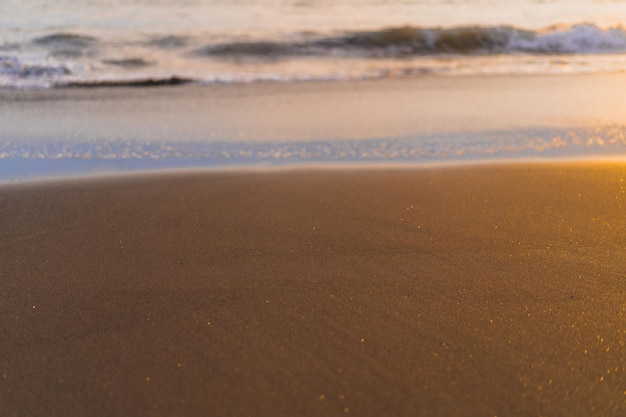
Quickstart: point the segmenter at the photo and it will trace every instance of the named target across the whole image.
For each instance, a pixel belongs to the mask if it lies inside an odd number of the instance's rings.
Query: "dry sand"
[[[301,415],[444,416],[618,416],[626,411],[625,343],[626,271],[625,164],[584,164],[485,166],[406,170],[286,171],[176,174],[0,187],[0,414],[4,416],[297,416]]]

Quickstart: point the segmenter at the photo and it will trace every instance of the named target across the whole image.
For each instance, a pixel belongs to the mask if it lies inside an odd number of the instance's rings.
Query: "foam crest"
[[[54,79],[71,74],[70,69],[64,65],[60,64],[35,64],[23,62],[18,58],[14,56],[0,56],[0,87],[48,87],[52,85]]]
[[[626,51],[626,32],[622,26],[604,30],[592,24],[581,24],[566,28],[556,28],[532,34],[526,37],[520,36],[516,36],[511,38],[507,45],[507,49],[514,51],[520,51],[550,53],[586,53],[609,52],[622,52]]]

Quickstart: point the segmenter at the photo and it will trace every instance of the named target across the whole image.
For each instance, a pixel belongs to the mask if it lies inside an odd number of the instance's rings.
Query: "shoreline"
[[[0,186],[0,295],[0,398],[6,415],[179,415],[386,415],[403,416],[540,415],[563,416],[618,415],[626,411],[623,378],[626,367],[622,352],[626,337],[624,301],[624,221],[626,163],[498,165],[426,169],[281,171],[168,174]]]
[[[124,171],[237,166],[338,164],[419,163],[520,159],[583,159],[587,156],[603,158],[626,155],[626,142],[623,135],[626,111],[618,92],[622,84],[626,90],[626,74],[561,76],[427,77],[354,82],[228,85],[143,88],[72,89],[35,91],[0,91],[0,125],[4,127],[0,145],[0,178],[15,179],[35,175],[89,174],[94,171]]]
[[[109,170],[57,175],[45,174],[28,178],[0,179],[0,187],[16,187],[43,184],[57,184],[84,183],[115,180],[129,180],[135,178],[155,178],[195,176],[214,176],[224,174],[273,174],[326,172],[331,173],[351,172],[356,173],[366,173],[403,171],[416,172],[450,170],[465,170],[500,169],[509,167],[520,168],[563,168],[574,167],[579,168],[626,164],[626,154],[613,157],[600,156],[563,157],[557,158],[526,158],[436,161],[397,163],[399,162],[361,163],[298,163],[270,166],[256,165],[252,166],[240,165],[209,167],[183,167],[161,168],[142,170]]]

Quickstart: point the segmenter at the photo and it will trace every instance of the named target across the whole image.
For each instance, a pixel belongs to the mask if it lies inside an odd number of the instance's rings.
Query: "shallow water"
[[[622,93],[626,87],[626,74],[600,75],[536,76],[424,77],[412,79],[322,83],[281,83],[135,88],[12,90],[1,92],[0,122],[5,140],[0,141],[0,180],[17,180],[37,177],[187,168],[295,167],[309,165],[343,166],[384,165],[412,165],[555,159],[622,158],[626,155],[626,109]]]

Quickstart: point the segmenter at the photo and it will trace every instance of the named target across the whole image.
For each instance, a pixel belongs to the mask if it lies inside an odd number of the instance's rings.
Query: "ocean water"
[[[299,82],[338,82],[382,79],[517,76],[558,76],[625,72],[626,64],[626,0],[178,0],[1,0],[0,5],[0,181],[59,175],[79,175],[100,170],[127,171],[167,168],[370,163],[412,164],[497,159],[583,157],[597,154],[615,156],[626,154],[626,120],[614,116],[608,124],[602,115],[594,122],[553,125],[539,122],[508,129],[467,129],[451,114],[436,131],[421,130],[418,110],[401,120],[415,120],[415,129],[404,129],[401,134],[379,132],[359,137],[339,137],[330,129],[317,135],[288,137],[289,119],[273,120],[279,135],[253,139],[240,134],[236,121],[221,131],[222,119],[213,118],[217,129],[194,123],[175,129],[181,122],[151,115],[150,102],[136,102],[136,119],[110,110],[107,121],[93,113],[77,111],[76,100],[54,99],[50,113],[37,97],[30,102],[10,92],[36,94],[54,91],[112,90],[123,85],[144,88],[190,85],[272,85]],[[609,89],[609,93],[616,108],[623,93]],[[312,113],[313,122],[323,126],[325,120]],[[190,117],[177,109],[178,120]],[[585,116],[579,105],[576,115]],[[96,102],[103,98],[94,92]]]
[[[225,83],[271,81],[363,79],[387,77],[412,77],[421,75],[586,73],[623,71],[626,65],[626,0],[221,0],[3,0],[0,4],[0,88],[46,88],[71,85],[117,85],[127,83]]]

